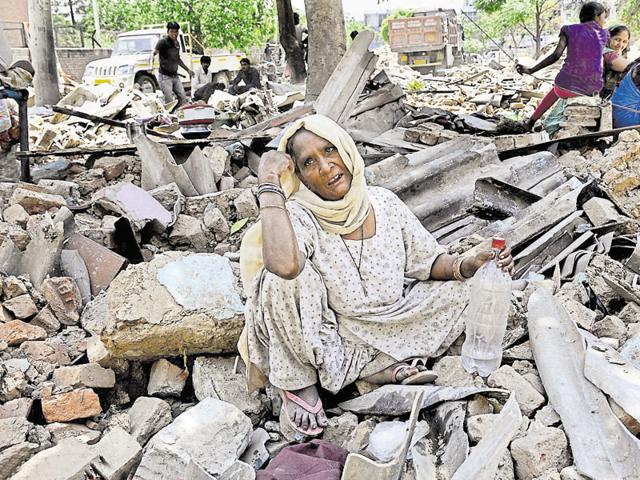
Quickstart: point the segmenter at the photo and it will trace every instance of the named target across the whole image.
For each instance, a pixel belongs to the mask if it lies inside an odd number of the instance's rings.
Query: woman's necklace
[[[365,296],[368,295],[360,269],[362,263],[362,259],[364,244],[364,222],[360,227],[360,231],[361,239],[360,246],[359,259],[357,263],[346,243],[343,237],[340,234],[340,237],[353,263],[357,270]]]

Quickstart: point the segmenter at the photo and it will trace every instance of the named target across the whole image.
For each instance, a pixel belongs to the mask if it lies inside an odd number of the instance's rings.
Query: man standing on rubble
[[[252,68],[249,58],[244,58],[240,60],[241,69],[237,76],[231,83],[228,90],[232,95],[238,95],[246,92],[254,88],[259,89],[261,88],[260,75],[256,68]]]
[[[178,100],[178,107],[187,102],[185,91],[178,73],[178,66],[186,70],[191,77],[194,73],[186,66],[180,57],[180,47],[178,41],[178,36],[180,27],[178,23],[170,21],[167,25],[167,35],[158,41],[153,53],[152,64],[155,60],[156,53],[159,57],[160,62],[158,78],[159,83],[164,96],[165,103],[172,102],[174,93]]]

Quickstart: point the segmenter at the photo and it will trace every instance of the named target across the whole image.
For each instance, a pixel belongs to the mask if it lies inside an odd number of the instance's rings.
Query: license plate
[[[421,59],[415,59],[414,61],[414,65],[425,65],[427,63],[425,59]]]
[[[106,84],[111,84],[112,82],[112,80],[110,79],[96,79],[94,83],[95,83],[95,85],[103,84],[108,83]]]

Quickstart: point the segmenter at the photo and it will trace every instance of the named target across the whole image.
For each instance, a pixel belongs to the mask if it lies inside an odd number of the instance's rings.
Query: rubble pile
[[[262,113],[233,120],[248,128],[232,130],[198,145],[175,145],[136,133],[130,151],[47,157],[32,172],[37,183],[1,182],[0,263],[0,479],[74,478],[133,479],[184,478],[250,479],[297,439],[279,426],[280,399],[272,389],[248,395],[245,382],[245,368],[235,349],[244,322],[238,251],[240,238],[260,215],[255,192],[258,158],[289,121],[310,111],[296,108],[259,123]],[[428,367],[439,376],[431,386],[375,385],[358,382],[335,397],[322,394],[330,421],[321,438],[349,453],[344,478],[373,461],[395,469],[400,478],[567,480],[592,478],[635,478],[640,462],[638,391],[640,347],[640,258],[637,187],[637,132],[626,132],[601,151],[586,143],[579,150],[533,151],[526,155],[500,156],[522,146],[521,135],[513,134],[513,145],[501,146],[495,121],[468,113],[466,99],[455,108],[412,107],[389,69],[349,84],[357,94],[338,89],[320,96],[315,109],[331,108],[355,138],[367,164],[367,182],[394,190],[450,253],[470,252],[485,238],[503,235],[512,248],[517,268],[501,367],[485,378],[465,372],[461,358],[462,337],[439,358],[429,359]],[[74,130],[89,147],[100,126],[66,120],[41,129],[68,129],[50,142],[59,149]],[[265,100],[260,94],[232,100],[215,94],[224,111]],[[127,112],[138,102],[151,109],[144,97],[126,96]],[[257,110],[274,114],[278,106],[267,102]],[[106,108],[99,97],[82,101]],[[467,78],[460,69],[446,78]],[[116,91],[107,106],[125,93]]]

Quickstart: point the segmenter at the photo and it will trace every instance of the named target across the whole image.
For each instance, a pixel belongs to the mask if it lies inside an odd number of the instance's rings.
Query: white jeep
[[[91,62],[86,66],[82,80],[84,84],[95,85],[107,83],[117,86],[132,88],[136,86],[146,93],[151,93],[159,88],[157,77],[159,62],[157,55],[153,66],[151,62],[154,49],[159,39],[166,34],[166,28],[153,26],[140,30],[126,32],[118,35],[112,51],[111,57]],[[243,55],[239,53],[233,54],[218,52],[210,55],[212,60],[210,69],[213,73],[213,81],[225,83],[227,85],[240,69],[240,60]],[[193,70],[195,66],[199,65],[201,53],[195,53],[194,48],[201,52],[205,50],[189,32],[181,29],[178,38],[181,58],[188,67]],[[185,87],[186,92],[190,90],[190,79],[186,71],[179,69],[178,73]]]

